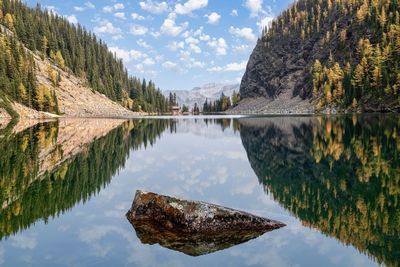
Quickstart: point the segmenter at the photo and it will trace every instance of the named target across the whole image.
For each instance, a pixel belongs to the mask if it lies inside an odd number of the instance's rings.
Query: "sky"
[[[64,1],[56,0],[25,0],[28,5],[33,6],[37,4],[67,18],[71,23],[80,24],[106,42],[110,50],[122,59],[130,74],[139,77],[153,80],[161,90],[186,90],[209,83],[225,83],[230,84],[239,83],[245,70],[248,59],[264,26],[288,7],[293,0],[134,0],[102,0],[98,1],[76,0],[68,0]]]

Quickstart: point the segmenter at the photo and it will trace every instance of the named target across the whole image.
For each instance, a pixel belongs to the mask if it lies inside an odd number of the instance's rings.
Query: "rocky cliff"
[[[299,0],[280,15],[265,31],[260,38],[248,62],[247,68],[242,80],[240,90],[242,102],[233,112],[262,113],[307,113],[316,111],[389,111],[398,110],[400,106],[399,92],[400,86],[400,71],[399,67],[400,55],[400,18],[398,1],[361,1]]]

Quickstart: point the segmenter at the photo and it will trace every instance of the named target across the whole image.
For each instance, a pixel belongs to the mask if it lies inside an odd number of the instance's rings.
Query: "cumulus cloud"
[[[120,28],[116,27],[110,22],[106,20],[102,20],[104,21],[100,21],[99,25],[94,27],[94,33],[98,34],[101,33],[115,34],[119,34],[122,32]]]
[[[69,22],[73,24],[77,24],[78,22],[78,20],[76,16],[74,15],[68,15],[70,16],[66,16],[66,18]]]
[[[246,8],[248,8],[252,17],[256,17],[259,13],[263,11],[263,0],[246,0],[245,5]]]
[[[245,61],[241,61],[243,62],[235,63],[230,63],[224,66],[217,66],[206,69],[210,72],[233,72],[244,71],[246,68],[247,62]]]
[[[178,3],[180,4],[175,5],[175,13],[183,15],[191,13],[194,11],[208,6],[208,0],[190,0],[183,4]]]
[[[191,51],[198,54],[202,52],[201,48],[195,44],[194,43],[190,43],[189,46],[190,51]]]
[[[113,53],[115,53],[118,58],[123,59],[124,62],[127,63],[131,62],[131,61],[140,59],[146,55],[141,52],[136,50],[125,50],[118,47],[110,47],[109,50]]]
[[[153,14],[160,14],[168,11],[169,9],[167,2],[154,2],[151,0],[146,0],[148,1],[143,1],[139,3],[140,7],[144,10]]]
[[[147,42],[142,39],[139,39],[136,43],[141,47],[148,49],[152,47],[148,44],[147,43]]]
[[[133,20],[141,20],[139,21],[145,20],[145,17],[142,16],[136,13],[132,13],[131,16]]]
[[[238,16],[238,11],[235,9],[233,9],[230,14],[230,15],[235,17]]]
[[[86,2],[83,6],[74,6],[74,10],[80,12],[82,12],[88,9],[95,9],[95,5],[94,4],[90,2]]]
[[[207,23],[212,24],[217,24],[219,21],[221,17],[222,16],[215,12],[210,13],[212,14],[206,15],[204,16],[208,19]]]
[[[246,52],[250,52],[253,47],[253,46],[241,44],[237,45],[232,46],[232,49],[236,52],[242,52],[240,53]]]
[[[177,70],[178,68],[178,67],[177,63],[171,62],[172,61],[167,61],[163,63],[162,66],[164,69],[171,70]]]
[[[25,249],[33,249],[37,246],[37,242],[36,237],[22,235],[18,235],[10,238],[11,240],[11,245],[18,248]]]
[[[185,45],[185,43],[181,41],[182,42],[172,41],[174,42],[170,42],[167,46],[167,47],[169,50],[174,52],[180,49],[184,49]]]
[[[103,12],[107,13],[111,13],[115,11],[124,9],[125,7],[123,3],[117,3],[112,6],[107,6],[103,7]]]
[[[214,38],[208,42],[208,46],[214,49],[214,50],[217,55],[225,55],[227,54],[227,50],[228,46],[224,38],[220,37],[221,38]]]
[[[137,36],[141,35],[145,35],[148,31],[148,28],[144,26],[136,24],[135,24],[130,27],[130,34]]]
[[[162,34],[170,36],[175,36],[179,35],[182,31],[186,29],[188,25],[188,22],[182,23],[184,24],[177,25],[175,21],[176,19],[176,15],[175,13],[171,13],[164,21],[160,28],[161,35]]]
[[[120,10],[126,8],[123,6],[125,5],[121,3],[117,3],[113,6],[115,10]]]
[[[236,28],[232,26],[231,26],[229,30],[229,32],[235,36],[240,37],[238,38],[243,38],[251,42],[255,42],[257,39],[257,38],[253,32],[254,31],[250,28],[244,27],[246,28]]]
[[[155,63],[155,61],[151,58],[146,58],[143,62],[144,65],[154,65]]]
[[[126,19],[125,14],[124,12],[117,12],[113,15],[117,18],[122,19]]]

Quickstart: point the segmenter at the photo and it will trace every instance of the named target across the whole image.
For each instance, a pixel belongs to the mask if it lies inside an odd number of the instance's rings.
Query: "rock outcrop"
[[[249,59],[246,71],[242,79],[240,90],[241,98],[245,100],[263,98],[263,104],[259,101],[241,102],[232,113],[314,113],[314,108],[319,112],[329,113],[353,111],[391,111],[398,111],[400,107],[398,93],[400,86],[399,63],[400,59],[398,50],[400,39],[400,30],[399,17],[400,7],[397,1],[375,1],[373,5],[363,1],[334,1],[328,0],[316,1],[300,0],[295,2],[269,25],[259,39]],[[365,66],[370,70],[364,70]],[[379,63],[383,60],[385,64]]]
[[[210,253],[236,245],[257,237],[269,231],[285,226],[283,223],[263,218],[247,213],[203,202],[185,200],[141,191],[137,191],[131,208],[127,213],[127,217],[135,229],[138,236],[144,244],[153,244],[157,243],[167,248],[179,251],[192,256],[197,256]]]
[[[240,92],[242,99],[247,100],[240,103],[239,106],[233,109],[233,113],[303,113],[313,113],[314,109],[310,99],[312,86],[310,81],[309,69],[313,62],[312,57],[313,47],[311,43],[303,46],[299,40],[294,39],[266,49],[264,42],[259,40],[250,58],[240,86]]]

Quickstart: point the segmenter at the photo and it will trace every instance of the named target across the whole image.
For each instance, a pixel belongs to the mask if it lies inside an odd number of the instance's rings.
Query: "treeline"
[[[20,1],[0,0],[0,23],[5,26],[30,50],[38,53],[44,58],[49,58],[60,68],[86,80],[91,88],[105,95],[109,98],[120,103],[124,106],[134,110],[140,109],[150,112],[162,112],[167,110],[167,101],[153,82],[141,82],[138,78],[129,76],[126,69],[123,65],[122,60],[117,58],[115,54],[111,53],[105,43],[79,25],[74,25],[68,22],[65,18],[47,10],[42,10],[39,4],[34,10]],[[20,72],[22,83],[12,81],[11,88],[1,84],[0,90],[10,90],[9,95],[20,97],[22,90],[21,83],[26,88],[28,100],[22,102],[36,108],[34,101],[36,88],[34,70],[34,62],[30,56],[26,56],[16,51],[15,46],[11,46],[14,58],[21,66],[17,64],[12,65],[12,72]],[[0,68],[2,72],[9,67],[3,63],[6,59],[1,62]],[[7,80],[13,80],[15,77],[8,73]],[[20,44],[18,51],[24,50]],[[20,68],[27,68],[23,73]]]
[[[50,112],[58,114],[59,113],[58,102],[54,90],[50,90],[46,85],[36,83],[35,66],[35,62],[32,55],[29,54],[21,43],[13,37],[6,34],[0,34],[0,98],[3,104],[10,100],[16,101],[29,107],[31,107],[37,110]],[[9,97],[6,100],[5,96]]]
[[[313,65],[310,69],[310,80],[313,98],[318,100],[317,109],[328,107],[339,107],[353,109],[384,110],[399,109],[400,72],[400,8],[398,0],[336,0],[298,0],[289,9],[281,14],[264,32],[262,40],[266,49],[278,42],[296,38],[304,45],[309,46],[311,41],[322,47],[326,53],[313,56]]]
[[[27,229],[38,220],[46,221],[66,212],[80,202],[86,202],[93,196],[99,193],[104,187],[110,183],[111,179],[125,164],[128,155],[130,151],[153,145],[163,132],[174,127],[174,121],[164,120],[147,120],[143,121],[128,121],[121,126],[112,130],[106,135],[86,145],[82,152],[68,159],[58,142],[61,133],[58,122],[43,123],[13,135],[11,128],[8,134],[3,132],[4,136],[0,141],[0,171],[0,202],[4,204],[0,210],[0,241],[14,234],[23,229]],[[51,151],[51,156],[47,158],[50,169],[42,173],[44,163],[40,155],[44,150]]]
[[[231,97],[226,96],[223,92],[220,97],[220,98],[214,101],[208,101],[208,99],[207,98],[205,102],[203,105],[203,113],[207,113],[222,112],[226,111],[230,108],[236,106],[240,100],[240,94],[235,91],[234,91]]]

